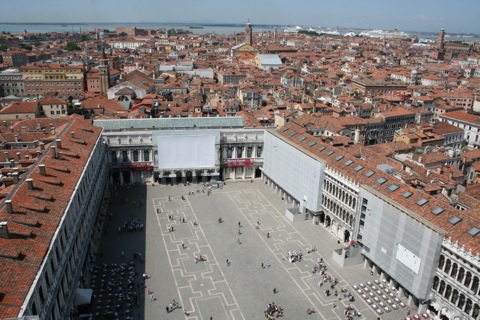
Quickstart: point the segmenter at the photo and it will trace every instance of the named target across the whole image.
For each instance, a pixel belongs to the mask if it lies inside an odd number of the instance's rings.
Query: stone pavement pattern
[[[327,230],[308,221],[292,223],[284,217],[285,209],[290,206],[261,181],[249,182],[230,182],[222,189],[214,189],[211,194],[195,192],[195,186],[150,186],[119,190],[117,197],[134,199],[140,192],[146,195],[145,206],[124,205],[116,207],[115,218],[141,217],[145,223],[146,229],[143,238],[118,235],[113,231],[109,231],[116,240],[117,251],[125,250],[127,256],[131,256],[132,252],[145,252],[145,264],[139,264],[138,273],[148,272],[151,277],[145,283],[154,293],[155,301],[150,301],[145,288],[141,288],[144,300],[138,317],[146,319],[242,319],[265,319],[263,312],[269,302],[283,306],[285,319],[344,319],[344,306],[351,303],[362,315],[361,319],[377,319],[377,315],[352,289],[353,284],[373,279],[362,265],[342,269],[331,261],[332,250],[340,247],[336,240]],[[325,287],[317,287],[320,276],[311,272],[313,266],[319,257],[324,257],[327,267],[327,272],[339,280],[336,289],[346,286],[356,299],[353,303],[336,298],[333,294],[328,297],[324,294]],[[304,260],[291,263],[286,259],[287,252],[303,250]],[[398,310],[382,315],[381,319],[402,319],[406,310]],[[181,308],[168,313],[164,309],[174,299],[180,302]],[[200,254],[206,256],[206,261],[195,262],[194,257]],[[306,310],[313,306],[317,312],[307,317]],[[119,256],[104,246],[102,251],[109,255]],[[307,255],[307,250],[314,245],[318,250]],[[101,247],[104,242],[112,246],[112,241],[102,240]],[[109,228],[115,230],[117,224],[113,222]],[[261,265],[268,262],[270,266],[262,269]],[[218,223],[218,217],[223,217],[224,223]],[[183,308],[190,314],[185,316]],[[333,301],[339,307],[333,308]],[[256,229],[257,220],[261,222]],[[188,195],[192,190],[196,194]],[[272,237],[266,238],[268,232]]]

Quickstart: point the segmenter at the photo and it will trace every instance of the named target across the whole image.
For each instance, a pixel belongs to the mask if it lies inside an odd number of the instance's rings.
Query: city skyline
[[[283,0],[262,0],[258,1],[246,0],[240,3],[232,3],[216,0],[204,2],[185,0],[182,5],[175,1],[168,0],[161,3],[150,0],[142,0],[134,2],[125,0],[112,0],[80,2],[55,0],[46,0],[39,2],[28,0],[18,0],[20,1],[3,3],[0,19],[3,23],[118,23],[124,22],[139,23],[244,23],[249,20],[254,24],[295,25],[379,29],[393,29],[434,32],[442,28],[451,33],[479,33],[480,23],[474,16],[480,11],[480,3],[467,0],[452,1],[442,0],[406,0],[394,5],[390,1],[368,0],[362,3],[355,3],[349,0],[333,1],[318,1],[314,3],[304,0],[294,2]]]

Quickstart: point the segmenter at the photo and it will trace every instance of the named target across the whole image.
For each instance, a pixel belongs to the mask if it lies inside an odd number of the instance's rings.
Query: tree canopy
[[[68,42],[66,46],[66,50],[69,51],[78,51],[82,49],[76,44],[77,43],[72,42]]]

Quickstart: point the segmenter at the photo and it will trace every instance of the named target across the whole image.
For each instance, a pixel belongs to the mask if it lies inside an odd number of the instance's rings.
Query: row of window
[[[140,161],[150,161],[150,151],[149,149],[145,149],[142,151],[136,150],[131,150],[131,152],[128,150],[124,150],[120,151],[121,157],[121,162],[138,162],[139,160],[139,156],[140,152],[143,152],[143,159]],[[117,155],[117,151],[111,151],[111,159],[113,163],[118,163],[119,159]]]

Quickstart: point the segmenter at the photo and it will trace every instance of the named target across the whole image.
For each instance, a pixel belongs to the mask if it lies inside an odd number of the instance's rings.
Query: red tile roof
[[[86,163],[101,133],[101,129],[92,126],[89,120],[84,120],[80,117],[72,116],[56,129],[57,138],[61,140],[61,148],[56,147],[58,152],[79,154],[79,157],[58,159],[52,158],[52,153],[48,151],[49,145],[45,145],[44,155],[39,164],[38,158],[34,158],[35,163],[30,166],[31,170],[27,172],[22,172],[22,178],[33,178],[34,190],[29,190],[26,182],[4,189],[5,192],[14,192],[8,196],[12,201],[14,214],[7,214],[5,204],[0,210],[0,221],[7,221],[10,234],[18,235],[6,239],[0,237],[0,292],[3,297],[0,301],[0,316],[8,318],[17,316],[38,272],[60,223]],[[70,132],[75,132],[75,138],[85,141],[86,145],[79,145],[71,139]],[[38,167],[40,163],[45,164],[47,176],[41,176]],[[58,170],[63,167],[69,170]]]

